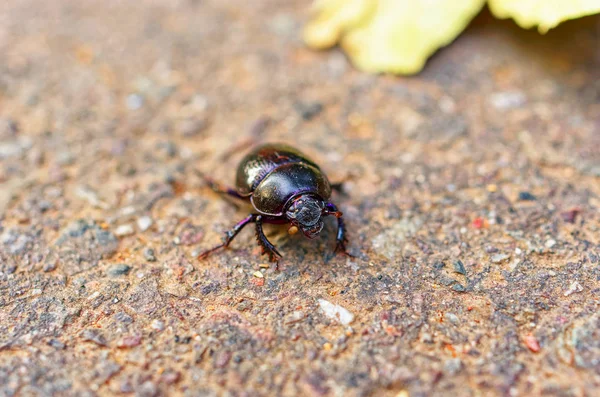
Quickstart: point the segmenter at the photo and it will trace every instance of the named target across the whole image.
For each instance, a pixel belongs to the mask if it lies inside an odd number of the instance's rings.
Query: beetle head
[[[309,195],[300,195],[292,201],[286,212],[286,217],[292,225],[302,230],[306,237],[311,238],[315,238],[323,228],[324,224],[322,217],[324,212],[325,205],[322,199]]]

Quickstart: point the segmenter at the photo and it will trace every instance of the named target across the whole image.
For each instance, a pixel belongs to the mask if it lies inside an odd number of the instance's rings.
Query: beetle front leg
[[[256,225],[256,235],[258,244],[262,247],[262,254],[266,253],[269,257],[270,261],[274,262],[278,260],[277,259],[283,257],[277,250],[275,246],[268,240],[263,231],[262,226],[263,221],[262,216],[258,215],[255,221]]]
[[[199,259],[203,259],[213,252],[221,248],[226,248],[242,229],[248,224],[257,221],[257,218],[260,218],[260,216],[256,214],[252,214],[237,223],[231,230],[225,232],[222,243],[214,247],[199,254],[198,257]]]
[[[346,244],[348,240],[346,236],[346,229],[344,221],[342,217],[343,213],[337,209],[337,207],[332,203],[327,203],[326,206],[328,215],[332,215],[337,218],[338,228],[336,238],[336,244],[335,253],[341,253],[352,258],[354,256],[348,253],[346,248]]]

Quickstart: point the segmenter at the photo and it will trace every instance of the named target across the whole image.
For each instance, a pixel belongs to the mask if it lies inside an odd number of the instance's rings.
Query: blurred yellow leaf
[[[304,29],[304,40],[310,47],[320,49],[331,47],[339,42],[358,69],[370,72],[388,72],[406,74],[414,74],[422,69],[427,59],[439,48],[448,44],[467,26],[470,21],[481,9],[485,0],[320,0],[315,3],[316,16]]]
[[[340,39],[343,33],[346,31],[370,18],[370,15],[378,2],[370,0],[317,0],[314,4],[314,9],[316,16],[305,26],[304,33],[304,40],[307,45],[316,49],[324,49],[334,46]]]
[[[527,28],[538,26],[539,33],[544,33],[556,26],[560,23],[564,21],[598,13],[600,12],[600,0],[489,0],[489,6],[493,14],[499,18],[513,18],[520,27]]]
[[[413,74],[420,71],[429,57],[438,49],[452,42],[462,31],[485,4],[484,0],[316,0],[315,5],[316,16],[305,26],[304,39],[308,46],[318,49],[329,48],[339,43],[356,67],[364,71],[373,72],[388,72],[402,74]],[[494,15],[500,18],[513,18],[521,27],[528,28],[537,25],[540,32],[545,32],[565,20],[600,12],[600,0],[489,0],[489,5]]]
[[[484,5],[484,0],[429,0],[425,1],[403,0],[377,0],[377,5],[369,20],[348,32],[341,40],[341,45],[359,69],[370,72],[388,72],[404,74],[414,74],[422,69],[427,59],[439,48],[452,42]]]

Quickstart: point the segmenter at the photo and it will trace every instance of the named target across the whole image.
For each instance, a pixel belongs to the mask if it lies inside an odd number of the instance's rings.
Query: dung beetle
[[[262,227],[263,223],[278,224],[290,224],[288,234],[294,234],[301,230],[310,239],[315,238],[324,227],[324,217],[331,215],[336,217],[338,225],[335,251],[350,256],[346,250],[346,231],[342,214],[333,203],[329,201],[333,187],[318,165],[298,150],[286,144],[264,144],[254,149],[243,158],[237,169],[236,188],[228,188],[209,178],[205,178],[207,185],[216,192],[225,194],[250,203],[255,210],[226,233],[222,243],[200,254],[200,259],[221,248],[227,247],[240,231],[250,223],[255,223],[257,240],[262,249],[262,253],[268,255],[271,262],[276,260],[282,256],[265,235]]]

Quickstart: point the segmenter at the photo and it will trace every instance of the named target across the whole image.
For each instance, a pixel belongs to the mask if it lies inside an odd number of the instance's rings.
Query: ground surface
[[[51,1],[9,0],[0,6],[0,395],[107,395],[115,393],[205,395],[417,396],[426,395],[593,395],[600,385],[600,180],[600,19],[594,17],[571,22],[543,37],[482,15],[457,42],[434,57],[419,78],[376,77],[355,72],[339,51],[316,53],[304,48],[298,37],[307,13],[305,1]],[[321,164],[333,181],[346,180],[346,195],[335,198],[347,217],[353,259],[332,255],[335,229],[331,223],[317,240],[286,236],[285,229],[269,228],[269,236],[285,256],[277,270],[258,254],[252,230],[244,231],[230,249],[198,262],[194,254],[221,241],[221,233],[247,214],[203,187],[194,168],[230,182],[241,154],[253,141],[283,140],[302,148]],[[319,299],[342,306],[355,317],[348,326],[323,312]]]

